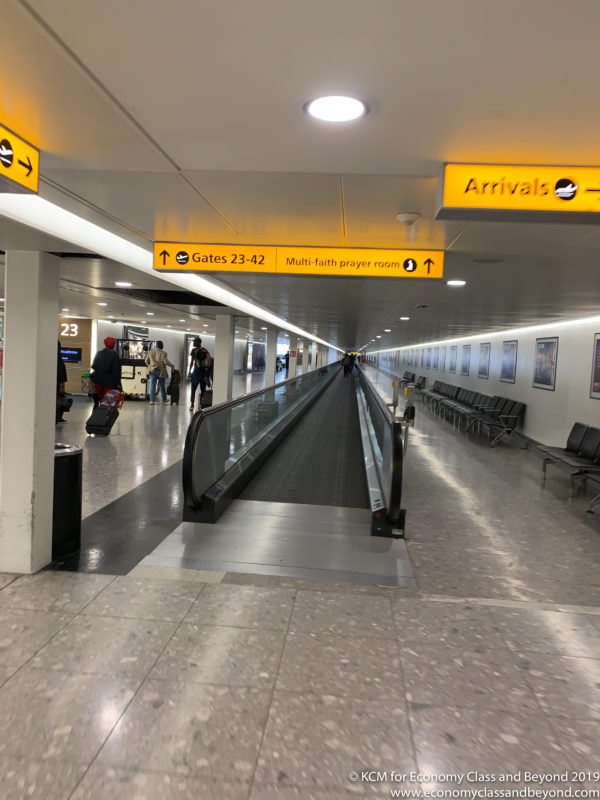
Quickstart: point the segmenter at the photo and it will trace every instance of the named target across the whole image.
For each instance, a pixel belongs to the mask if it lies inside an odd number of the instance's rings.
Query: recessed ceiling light
[[[153,316],[155,315],[154,312],[147,312],[147,316]]]
[[[267,330],[267,327],[261,327],[261,330]]]
[[[172,326],[168,324],[166,327],[169,328],[173,327]]]
[[[186,327],[186,331],[191,331],[191,329],[187,328]]]
[[[140,322],[143,324],[147,323],[146,322],[146,320],[141,320]]]
[[[391,329],[384,329],[384,332],[387,333],[391,332]]]
[[[318,98],[310,102],[306,106],[306,111],[313,117],[323,121],[332,122],[344,122],[354,120],[364,115],[367,111],[367,106],[358,99],[344,96],[333,95]]]
[[[108,315],[109,320],[110,319],[114,318],[114,315]]]
[[[382,338],[382,336],[380,335],[376,335],[377,340],[378,339]]]
[[[97,305],[102,307],[106,307],[108,304],[105,302],[98,302]]]
[[[208,324],[203,324],[203,327],[208,327]]]
[[[187,320],[183,319],[179,319],[179,322],[184,322]]]
[[[70,308],[62,308],[61,311],[66,312],[70,311]]]
[[[407,316],[401,316],[399,319],[402,321],[407,321],[411,318]]]
[[[132,287],[133,284],[130,282],[116,281],[114,286],[126,288],[128,287]]]
[[[466,282],[465,280],[448,280],[447,283],[448,286],[452,286],[457,287],[463,286],[467,283]]]

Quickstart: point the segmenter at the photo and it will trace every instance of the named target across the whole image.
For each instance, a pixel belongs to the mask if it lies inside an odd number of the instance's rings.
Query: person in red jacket
[[[121,362],[115,350],[116,340],[112,337],[108,337],[104,339],[104,349],[99,351],[94,358],[92,365],[91,379],[94,383],[96,392],[101,403],[107,391],[111,389],[117,389],[122,390],[121,381]]]

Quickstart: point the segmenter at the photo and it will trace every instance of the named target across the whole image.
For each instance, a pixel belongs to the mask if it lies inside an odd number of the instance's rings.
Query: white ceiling
[[[2,0],[3,41],[0,62],[5,79],[0,99],[0,120],[41,149],[40,195],[145,247],[155,240],[268,244],[446,249],[446,276],[467,279],[465,289],[451,289],[441,281],[220,274],[214,277],[293,323],[343,347],[359,346],[390,327],[381,344],[395,346],[524,324],[596,314],[600,308],[600,229],[592,225],[435,221],[437,181],[444,162],[598,165],[600,106],[597,102],[597,33],[600,23],[598,0],[418,0],[252,0],[193,0],[77,0]],[[136,272],[110,263],[65,260],[61,302],[69,307],[76,288],[89,299],[85,313],[94,313],[95,297],[118,276]],[[332,127],[308,118],[302,104],[323,93],[350,93],[368,101],[371,113],[356,123]],[[69,251],[74,247],[0,219],[0,248]],[[395,221],[398,211],[418,211],[422,218],[410,229]],[[120,297],[119,313],[138,320],[140,304]],[[139,274],[131,279],[145,289],[165,282]],[[482,256],[504,259],[498,264],[473,263]]]

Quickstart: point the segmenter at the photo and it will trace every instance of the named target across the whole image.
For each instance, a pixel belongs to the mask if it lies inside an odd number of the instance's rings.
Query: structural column
[[[308,340],[304,340],[303,349],[303,353],[301,369],[302,375],[306,374],[309,370],[309,344]]]
[[[230,315],[216,315],[214,366],[213,406],[232,399],[234,339],[234,318]]]
[[[298,351],[299,341],[296,337],[290,336],[290,353],[288,369],[288,373],[287,377],[291,378],[296,376],[297,362],[297,357]]]
[[[55,409],[57,374],[57,330],[59,287],[59,258],[36,252],[8,252],[6,256],[5,279],[5,319],[2,411],[0,442],[0,572],[35,573],[51,561],[52,539]]]
[[[274,384],[275,380],[277,349],[278,329],[269,328],[267,332],[266,339],[265,386],[266,387]]]

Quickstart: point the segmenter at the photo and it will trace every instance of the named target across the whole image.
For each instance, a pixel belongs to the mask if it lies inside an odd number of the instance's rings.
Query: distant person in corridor
[[[161,399],[164,404],[169,403],[166,394],[165,382],[168,375],[167,367],[175,368],[175,365],[169,361],[167,353],[163,349],[164,346],[162,341],[156,341],[156,348],[150,350],[145,360],[149,373],[150,387],[149,391],[150,395],[150,405],[155,404],[157,382],[160,387]]]

